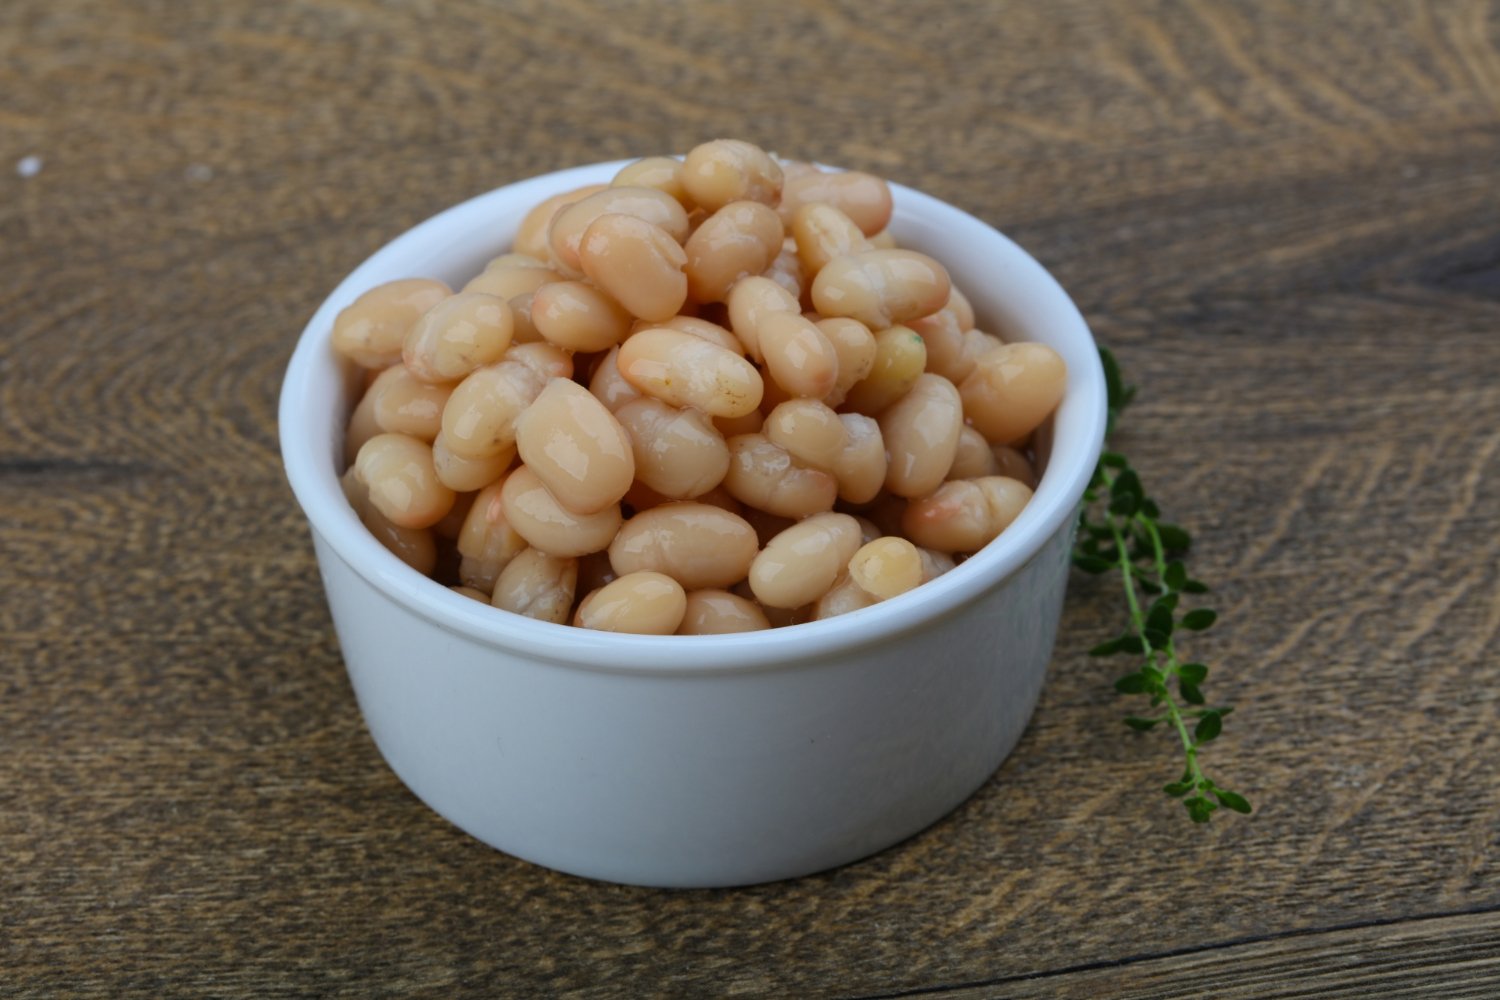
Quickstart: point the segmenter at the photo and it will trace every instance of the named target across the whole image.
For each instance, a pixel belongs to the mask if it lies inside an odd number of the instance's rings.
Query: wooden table
[[[1048,3],[928,5],[892,0],[753,3],[378,3],[373,0],[138,4],[13,0],[0,8],[0,828],[0,993],[8,995],[1010,996],[1500,996],[1500,3]],[[1121,622],[1113,586],[1076,579],[1043,702],[1018,750],[976,797],[932,829],[874,858],[818,877],[734,891],[665,892],[598,884],[547,872],[478,845],[419,804],[384,766],[362,725],[335,646],[306,531],[281,474],[274,428],[279,379],[296,335],[325,292],[376,246],[444,205],[563,164],[674,150],[721,133],[884,174],[958,204],[1002,227],[1053,269],[1142,390],[1119,439],[1169,511],[1197,533],[1196,573],[1215,585],[1223,624],[1191,645],[1215,670],[1209,694],[1239,707],[1206,760],[1259,808],[1197,829],[1158,789],[1181,765],[1167,738],[1126,732],[1112,666],[1083,654]]]

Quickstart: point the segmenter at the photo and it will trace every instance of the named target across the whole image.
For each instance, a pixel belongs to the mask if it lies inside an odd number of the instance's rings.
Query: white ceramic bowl
[[[359,293],[387,280],[426,275],[459,286],[509,245],[526,210],[549,195],[610,178],[624,161],[566,170],[507,186],[444,211],[385,245],[338,286],[310,320],[290,361],[280,401],[280,436],[288,479],[307,518],[346,666],[370,732],[395,773],[428,805],[467,832],[505,852],[558,870],[610,881],[669,887],[730,886],[799,876],[857,860],[914,834],[955,808],[992,774],[1020,737],[1035,704],[1053,646],[1065,589],[1076,510],[1102,444],[1106,393],[1094,342],[1074,303],[1037,262],[990,226],[936,199],[896,185],[893,230],[902,243],[943,260],[983,320],[1011,337],[1048,343],[1068,362],[1068,390],[1052,425],[1052,456],[1033,500],[1003,536],[953,571],[901,597],[842,617],[759,633],[695,637],[623,636],[543,623],[484,607],[412,571],[384,549],[360,524],[338,487],[343,430],[357,382],[329,347],[331,322]]]

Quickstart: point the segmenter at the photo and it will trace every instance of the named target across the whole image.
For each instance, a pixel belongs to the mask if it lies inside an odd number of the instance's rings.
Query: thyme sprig
[[[1128,655],[1136,658],[1136,669],[1116,680],[1115,687],[1121,694],[1146,696],[1154,713],[1125,716],[1124,723],[1136,731],[1149,731],[1162,724],[1177,734],[1186,755],[1182,778],[1163,787],[1166,794],[1182,801],[1193,822],[1204,823],[1221,807],[1240,813],[1251,813],[1251,804],[1241,795],[1218,785],[1202,771],[1200,750],[1219,735],[1231,706],[1209,706],[1201,688],[1210,670],[1204,663],[1180,661],[1176,640],[1181,631],[1201,631],[1214,625],[1218,612],[1207,606],[1180,609],[1184,596],[1207,594],[1209,587],[1190,576],[1181,557],[1191,546],[1191,537],[1182,527],[1163,521],[1159,507],[1145,492],[1139,475],[1120,451],[1104,451],[1086,493],[1073,553],[1074,566],[1093,575],[1119,571],[1129,612],[1128,630],[1088,651],[1093,656]],[[1135,387],[1124,385],[1116,360],[1108,350],[1100,348],[1108,392],[1108,434],[1112,434],[1120,413],[1135,395]]]

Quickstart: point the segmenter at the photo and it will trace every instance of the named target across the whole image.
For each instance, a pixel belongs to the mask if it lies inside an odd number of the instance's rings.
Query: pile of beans
[[[747,631],[836,616],[895,597],[946,571],[1004,531],[1028,502],[1036,481],[1029,439],[1060,401],[1067,373],[1061,358],[1044,344],[1009,342],[976,327],[973,310],[938,260],[897,246],[888,232],[892,193],[880,177],[778,160],[746,141],[714,140],[681,158],[653,157],[625,166],[613,180],[549,198],[524,217],[513,247],[456,293],[440,281],[410,278],[370,289],[336,317],[333,347],[366,371],[366,388],[347,426],[345,493],[369,531],[410,566],[477,600],[535,619],[621,632],[699,634]]]

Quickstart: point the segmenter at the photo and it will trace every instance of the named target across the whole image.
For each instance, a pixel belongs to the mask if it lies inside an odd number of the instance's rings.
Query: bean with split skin
[[[496,582],[490,603],[495,607],[541,621],[563,624],[567,622],[573,604],[578,577],[578,559],[553,556],[528,547],[510,561],[501,572]]]
[[[573,620],[574,625],[597,630],[654,635],[670,635],[677,631],[686,613],[686,593],[680,584],[664,574],[644,571],[621,576],[586,596],[579,606]]]
[[[815,277],[829,262],[837,258],[872,249],[864,234],[850,218],[836,207],[825,203],[808,203],[800,206],[792,213],[789,228],[796,245],[798,258],[805,274]]]
[[[825,316],[848,316],[859,320],[872,329],[880,329],[928,315],[942,308],[949,298],[951,283],[946,269],[930,256],[909,250],[870,250],[834,259],[820,270],[812,285],[811,298],[819,313]]]
[[[845,444],[831,471],[836,477],[839,498],[847,502],[861,504],[874,500],[884,486],[888,469],[888,457],[879,423],[873,418],[857,413],[845,413],[838,416],[845,429]]]
[[[799,518],[831,509],[837,497],[838,485],[834,476],[827,471],[797,465],[788,452],[760,433],[739,435],[729,439],[730,463],[723,485],[736,500],[766,513],[782,517]]]
[[[443,484],[460,493],[479,490],[499,479],[510,467],[516,456],[514,445],[493,456],[470,458],[455,454],[449,449],[445,436],[440,432],[432,444],[434,466],[437,476]]]

